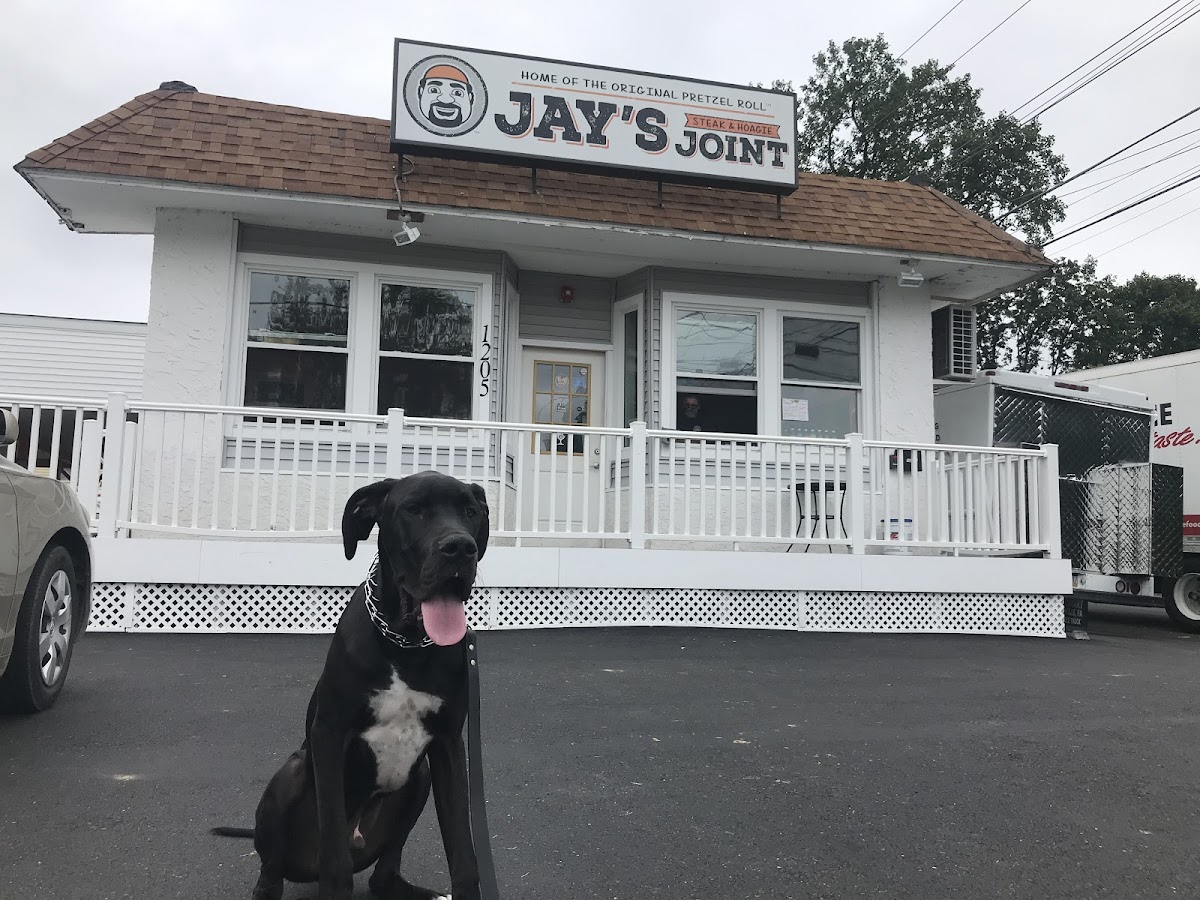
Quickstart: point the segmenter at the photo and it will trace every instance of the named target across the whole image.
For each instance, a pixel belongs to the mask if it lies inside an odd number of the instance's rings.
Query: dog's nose
[[[477,546],[475,540],[466,534],[447,536],[440,544],[440,552],[449,559],[467,559],[474,558],[477,554]]]

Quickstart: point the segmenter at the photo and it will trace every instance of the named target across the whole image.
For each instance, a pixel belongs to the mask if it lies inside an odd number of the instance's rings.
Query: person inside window
[[[702,406],[700,397],[693,395],[685,395],[680,398],[680,407],[677,422],[677,429],[696,432],[700,432],[705,430],[701,422],[701,414]]]

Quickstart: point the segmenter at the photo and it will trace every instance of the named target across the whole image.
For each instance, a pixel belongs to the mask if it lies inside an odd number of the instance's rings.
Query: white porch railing
[[[1052,445],[1031,451],[867,441],[858,435],[828,440],[648,430],[641,422],[624,429],[416,419],[395,410],[385,417],[260,408],[197,406],[133,402],[114,394],[106,403],[20,399],[3,405],[29,410],[40,427],[8,452],[16,461],[70,459],[70,468],[59,467],[96,511],[98,533],[105,536],[194,535],[218,538],[329,539],[339,536],[342,510],[352,491],[375,480],[431,469],[486,486],[495,540],[514,544],[800,550],[852,553],[893,552],[1059,555],[1057,450]],[[83,424],[67,437],[64,422]]]
[[[11,411],[19,423],[19,439],[1,451],[8,459],[34,472],[69,481],[93,516],[97,515],[96,503],[100,488],[100,448],[106,413],[106,401],[94,398],[0,398],[0,407]]]

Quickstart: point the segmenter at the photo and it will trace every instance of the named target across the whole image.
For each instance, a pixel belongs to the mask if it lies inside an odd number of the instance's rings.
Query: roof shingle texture
[[[471,162],[409,154],[415,165],[402,184],[405,203],[507,212],[523,215],[927,254],[1041,266],[1050,262],[1039,252],[926,186],[801,173],[798,190],[782,199],[781,216],[776,214],[776,196],[736,190],[663,184],[661,208],[653,181],[539,169],[535,193],[528,165]],[[16,167],[19,171],[54,170],[255,190],[291,192],[374,201],[395,200],[396,156],[389,151],[389,121],[187,92],[161,90],[144,94],[29,155]]]

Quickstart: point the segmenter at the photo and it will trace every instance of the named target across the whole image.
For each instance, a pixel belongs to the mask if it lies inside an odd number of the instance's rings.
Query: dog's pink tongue
[[[434,643],[440,646],[451,646],[462,640],[465,635],[467,626],[464,604],[457,599],[449,597],[434,597],[422,602],[422,617],[425,630]]]

